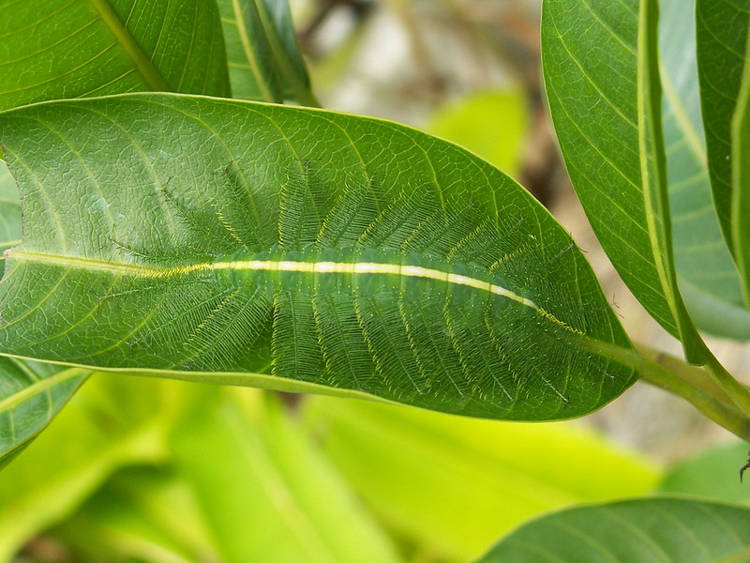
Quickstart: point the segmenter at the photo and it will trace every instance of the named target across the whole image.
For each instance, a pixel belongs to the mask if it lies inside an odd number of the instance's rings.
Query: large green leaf
[[[504,538],[481,559],[481,563],[534,561],[619,562],[687,562],[746,561],[750,555],[750,511],[747,507],[668,497],[625,501],[570,509],[548,515],[530,522]]]
[[[701,360],[701,343],[687,315],[678,290],[671,245],[671,225],[666,187],[666,169],[661,123],[661,92],[657,58],[657,7],[654,0],[625,0],[618,2],[583,0],[545,0],[542,27],[544,74],[552,116],[568,171],[589,219],[602,245],[625,282],[652,316],[669,332],[683,340],[689,360]]]
[[[80,369],[49,365],[3,357],[0,361],[0,469],[26,446],[50,421],[86,377],[86,372]],[[0,252],[18,244],[21,238],[21,210],[16,186],[4,162],[0,161]],[[0,258],[0,273],[4,267],[4,258]]]
[[[723,233],[727,241],[731,241],[731,143],[731,122],[740,88],[744,64],[750,12],[750,0],[697,0],[696,11],[697,54],[701,96],[701,105],[708,152],[708,164],[714,201]]]
[[[750,64],[745,64],[743,72],[742,81],[732,125],[732,188],[731,215],[733,243],[738,266],[743,278],[743,289],[746,302],[750,305]],[[750,61],[750,33],[748,39],[746,49],[746,58]]]
[[[378,562],[385,563],[398,560],[391,543],[355,499],[340,477],[306,439],[299,426],[285,414],[276,399],[258,394],[245,395],[242,401],[227,395],[232,391],[224,389],[224,400],[213,403],[206,401],[177,428],[174,443],[177,467],[191,487],[224,560],[230,562],[258,561],[271,562],[301,561]]]
[[[655,485],[658,474],[654,467],[634,455],[619,451],[598,436],[572,423],[529,424],[459,418],[442,414],[368,402],[316,397],[305,401],[302,408],[308,426],[320,440],[325,451],[347,479],[390,528],[396,531],[416,553],[431,553],[446,560],[466,561],[478,556],[500,535],[531,517],[546,511],[575,503],[607,500],[646,493]]]
[[[131,91],[164,90],[201,94],[229,95],[226,61],[219,15],[215,3],[201,0],[137,2],[130,0],[47,0],[40,2],[0,0],[0,110],[42,100],[112,94]]]
[[[230,77],[234,97],[248,99],[280,102],[286,99],[292,99],[307,105],[317,105],[310,89],[310,83],[305,64],[299,51],[294,27],[287,0],[218,0],[225,38]]]
[[[40,531],[66,517],[119,466],[128,463],[162,460],[166,455],[166,422],[172,415],[170,405],[181,385],[174,382],[117,376],[109,374],[96,374],[76,395],[45,432],[0,474],[0,560],[5,561],[24,543]]]
[[[750,313],[744,307],[740,281],[731,255],[722,235],[711,193],[701,115],[695,48],[694,0],[661,0],[660,37],[660,52],[662,63],[664,126],[675,259],[679,284],[684,296],[688,310],[699,327],[715,335],[750,340]]]
[[[369,396],[468,415],[517,419],[564,418],[592,411],[618,395],[635,380],[633,370],[601,357],[601,348],[630,346],[579,249],[542,206],[507,176],[459,147],[389,122],[306,109],[163,94],[144,94],[33,105],[0,115],[0,138],[24,195],[25,242],[7,253],[7,272],[0,286],[0,349],[6,354],[107,369],[144,371],[168,376],[281,388]]]
[[[38,100],[155,89],[169,89],[213,95],[226,95],[229,91],[226,63],[218,12],[214,3],[195,0],[179,3],[88,0],[27,2],[0,0],[0,76],[0,110]],[[79,370],[43,368],[26,362],[4,362],[0,363],[0,467],[40,432],[75,390],[85,375]],[[21,236],[21,209],[16,185],[4,163],[0,161],[0,251],[16,245]],[[0,272],[4,267],[4,258],[0,258]]]

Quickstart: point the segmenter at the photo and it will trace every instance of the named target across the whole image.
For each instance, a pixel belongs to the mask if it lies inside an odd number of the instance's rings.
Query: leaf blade
[[[701,104],[695,44],[695,3],[666,0],[661,0],[660,39],[659,46],[664,94],[663,115],[674,251],[678,280],[688,310],[698,328],[715,335],[744,340],[750,339],[750,314],[744,306],[740,281],[732,255],[725,243],[713,203],[701,113]]]
[[[157,89],[216,95],[228,95],[229,87],[219,17],[214,3],[194,1],[178,6],[167,3],[132,3],[119,0],[72,1],[52,0],[39,6],[5,0],[0,7],[3,13],[0,32],[2,38],[3,84],[0,88],[0,110],[44,100]],[[198,65],[202,70],[188,69],[188,65]],[[171,41],[159,41],[162,35],[170,37]]]
[[[661,85],[658,65],[658,4],[651,0],[635,0],[613,4],[592,4],[585,0],[566,2],[548,0],[544,2],[543,33],[544,72],[551,112],[568,171],[591,224],[603,246],[622,278],[651,315],[668,331],[682,340],[689,361],[702,362],[705,348],[687,312],[677,285],[672,245],[672,232],[666,181],[666,164],[661,117]],[[587,33],[581,33],[581,26],[586,26]]]
[[[8,255],[15,269],[2,281],[4,324],[0,329],[5,353],[112,369],[133,369],[196,378],[221,377],[286,386],[323,385],[341,391],[478,416],[534,418],[571,416],[601,406],[633,382],[633,372],[579,346],[578,338],[590,338],[628,348],[628,343],[583,258],[570,239],[538,203],[499,171],[453,145],[387,122],[295,108],[157,94],[37,105],[0,116],[0,138],[27,194],[26,240]],[[59,137],[50,130],[74,132],[76,147],[103,129],[116,136],[128,156],[116,161],[83,151],[79,160],[60,159]],[[81,304],[55,324],[36,325],[34,318],[57,303],[83,279],[88,278]],[[98,201],[95,214],[67,201],[66,193],[47,189],[62,167],[85,201]],[[168,148],[178,129],[180,138],[197,142],[186,162]],[[22,304],[25,282],[45,269],[46,287]],[[31,130],[51,140],[47,151],[25,151],[23,145]],[[125,318],[109,332],[93,329],[93,318]],[[135,127],[125,121],[128,107],[150,117]],[[60,349],[58,334],[78,341],[75,351]],[[313,130],[330,144],[324,148],[305,132]],[[444,356],[443,371],[434,372],[436,354]],[[22,326],[28,336],[24,345],[17,337]],[[126,177],[129,188],[113,190]],[[419,340],[421,334],[432,334],[432,341]]]
[[[697,0],[696,9],[697,54],[701,96],[701,106],[706,137],[712,192],[723,235],[733,251],[731,220],[731,129],[731,119],[736,107],[745,59],[745,50],[748,31],[750,4],[744,0],[737,2],[723,2],[715,0]]]
[[[556,561],[644,561],[687,560],[705,562],[746,554],[750,541],[750,509],[743,506],[678,498],[658,497],[574,508],[544,516],[528,523],[504,538],[481,559],[482,563],[498,561],[517,561],[541,557]]]

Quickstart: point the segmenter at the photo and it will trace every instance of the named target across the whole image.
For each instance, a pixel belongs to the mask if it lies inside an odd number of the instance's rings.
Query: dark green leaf
[[[226,61],[218,10],[213,2],[202,0],[139,2],[127,0],[47,0],[40,2],[0,0],[0,99],[0,110],[42,100],[103,95],[131,91],[164,90],[201,94],[229,95]]]
[[[697,56],[701,95],[701,105],[708,152],[708,164],[714,201],[723,233],[727,241],[732,240],[731,218],[731,122],[740,89],[745,58],[750,10],[750,0],[696,0]]]
[[[569,174],[599,240],[625,282],[648,311],[663,327],[683,341],[689,359],[700,362],[702,346],[679,294],[672,253],[671,228],[666,181],[666,168],[661,121],[661,91],[657,53],[657,0],[624,0],[620,2],[592,2],[588,0],[545,0],[542,27],[544,74],[552,115]]]
[[[503,173],[454,145],[388,122],[305,109],[163,94],[146,94],[42,104],[0,114],[0,139],[24,194],[25,241],[7,254],[7,273],[0,287],[0,349],[7,354],[109,369],[131,369],[175,377],[382,398],[467,415],[519,419],[563,418],[584,414],[617,396],[634,381],[634,371],[600,356],[602,347],[630,346],[580,251],[543,207]]]
[[[736,259],[743,281],[743,289],[746,302],[750,305],[750,64],[746,64],[744,68],[741,86],[732,125],[732,205],[731,214],[733,241]],[[750,60],[750,34],[746,45],[747,60]]]
[[[660,37],[660,52],[662,63],[664,126],[675,259],[679,282],[688,310],[698,327],[716,335],[739,339],[750,339],[750,313],[744,307],[739,276],[730,252],[723,238],[712,199],[701,116],[695,46],[694,0],[661,0]]]
[[[574,561],[578,563],[624,562],[687,562],[746,561],[750,553],[750,509],[742,506],[669,497],[626,501],[569,509],[533,520],[504,538],[481,559],[481,563],[499,562],[506,563],[534,561]]]
[[[292,19],[287,0],[218,0],[224,32],[233,97],[248,99],[281,102],[288,98],[307,105],[317,105],[311,92],[308,74],[298,46]]]

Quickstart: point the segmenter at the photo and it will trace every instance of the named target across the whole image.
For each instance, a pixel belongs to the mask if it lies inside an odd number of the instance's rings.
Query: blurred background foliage
[[[741,488],[736,477],[746,448],[666,393],[640,385],[591,417],[575,422],[525,424],[478,420],[353,400],[290,395],[108,374],[94,374],[44,433],[0,473],[0,560],[52,562],[99,561],[275,561],[460,562],[480,556],[498,538],[532,516],[573,504],[630,497],[661,490],[749,503],[750,487]],[[546,113],[539,68],[539,0],[291,0],[295,22],[316,95],[325,108],[396,119],[465,146],[518,179],[557,216],[584,249],[631,335],[655,346],[677,352],[676,343],[655,325],[627,292],[597,244],[566,180]],[[711,340],[722,361],[742,377],[750,357],[747,347]]]

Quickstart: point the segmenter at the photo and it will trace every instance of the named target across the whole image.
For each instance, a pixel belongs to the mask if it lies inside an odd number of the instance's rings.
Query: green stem
[[[693,366],[677,358],[642,345],[637,346],[640,351],[586,339],[584,345],[596,353],[634,369],[642,380],[671,392],[685,399],[706,416],[746,441],[750,441],[750,411],[736,405],[735,395],[708,374],[708,370]],[[743,391],[747,392],[743,385]]]

